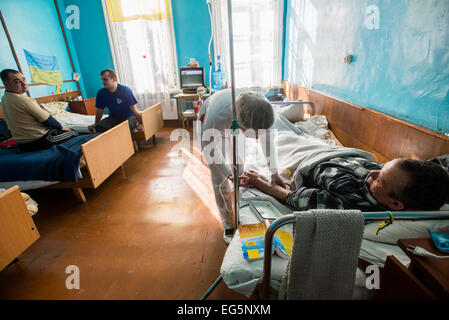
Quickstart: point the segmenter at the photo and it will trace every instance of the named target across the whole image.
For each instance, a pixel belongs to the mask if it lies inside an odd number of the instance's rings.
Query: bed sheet
[[[90,132],[87,127],[95,123],[95,116],[93,115],[87,115],[75,113],[68,112],[62,117],[56,117],[56,119],[60,122],[62,126],[70,128],[80,133],[90,133]],[[107,115],[103,115],[102,119],[103,119],[108,116]]]
[[[220,271],[224,282],[230,288],[248,297],[252,295],[257,285],[262,283],[263,275],[263,259],[249,262],[244,259],[241,248],[241,243],[238,231],[237,230],[224,256]],[[294,125],[283,117],[276,115],[274,127],[278,130],[276,140],[279,157],[278,161],[279,171],[284,178],[288,178],[290,168],[297,166],[298,160],[291,156],[299,148],[312,151],[317,150],[330,143],[312,136]],[[254,199],[270,201],[278,210],[278,215],[291,214],[293,211],[272,197],[256,189],[241,188],[239,196],[239,218],[240,224],[248,224],[260,222],[248,205],[248,200]],[[408,265],[408,258],[398,246],[367,240],[363,240],[360,257],[371,263],[382,267],[387,255],[394,254],[403,264]],[[271,174],[265,163],[261,147],[255,139],[245,139],[245,170],[255,170],[268,179]],[[274,289],[279,290],[282,277],[287,266],[288,261],[275,254],[272,257],[272,266],[270,284]],[[370,296],[365,287],[366,271],[358,268],[356,273],[354,297],[358,299],[364,299]],[[282,228],[292,233],[293,225],[287,225]]]

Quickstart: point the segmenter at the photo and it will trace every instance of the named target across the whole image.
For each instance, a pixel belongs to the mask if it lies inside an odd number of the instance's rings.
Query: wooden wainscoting
[[[417,159],[429,159],[433,157],[449,153],[449,137],[407,122],[364,107],[360,107],[324,94],[296,85],[284,81],[284,94],[291,100],[309,100],[315,103],[315,114],[326,115],[331,130],[344,146],[362,149],[375,154],[379,161],[386,162],[395,158],[402,157]]]

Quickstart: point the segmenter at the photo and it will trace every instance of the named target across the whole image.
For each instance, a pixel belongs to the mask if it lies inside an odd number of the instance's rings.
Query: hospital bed
[[[19,186],[20,190],[26,190],[40,188],[69,188],[73,190],[77,198],[83,202],[87,202],[83,192],[84,188],[95,189],[119,168],[121,168],[123,176],[125,175],[123,165],[134,153],[134,150],[128,123],[123,123],[105,132],[81,144],[80,143],[81,157],[78,168],[71,168],[78,172],[76,181],[54,180],[56,181],[25,179],[12,179],[0,182],[0,187],[5,188],[9,188],[15,185]],[[63,94],[37,98],[37,103],[45,103],[63,100],[69,95],[74,96],[78,92],[71,92]],[[76,138],[82,139],[82,136]],[[0,119],[2,115],[0,111]]]
[[[315,101],[314,109],[317,115],[326,116],[331,130],[336,139],[336,144],[341,144],[347,147],[353,147],[368,151],[374,154],[380,162],[385,162],[397,157],[406,157],[427,159],[444,154],[449,154],[449,139],[443,135],[428,130],[365,108],[361,108],[321,94],[285,83],[285,91],[291,100],[310,100]],[[262,260],[248,262],[243,258],[239,234],[237,230],[233,239],[229,245],[222,262],[220,273],[223,280],[229,288],[249,297],[257,293],[256,288],[260,287],[264,274],[264,265]],[[378,237],[374,236],[373,225],[367,223],[360,253],[360,259],[382,267],[388,255],[394,255],[400,262],[406,266],[410,263],[409,259],[391,239],[406,238],[411,229],[403,226],[414,222],[408,221],[394,224]],[[292,165],[283,155],[291,154],[297,144],[310,143],[330,143],[306,134],[281,117],[277,117],[274,127],[280,131],[278,144],[280,172]],[[239,206],[238,215],[240,224],[248,224],[260,222],[246,203],[251,200],[260,199],[268,201],[275,207],[274,218],[292,214],[292,210],[279,202],[275,199],[254,189],[241,189],[239,196]],[[270,282],[270,286],[277,290],[288,261],[273,254]],[[244,159],[249,165],[244,170],[256,170],[268,179],[270,173],[263,163],[257,162],[264,157],[256,157],[256,159]],[[367,298],[366,292],[363,292],[365,277],[364,270],[358,269],[355,284],[360,290],[360,298]],[[449,231],[449,222],[433,222],[425,221],[420,230],[430,227]],[[261,152],[255,144],[245,144],[245,156],[257,155]],[[293,227],[288,226],[282,227],[291,232]]]
[[[68,104],[65,100],[67,93],[64,94],[54,95],[53,96],[37,98],[36,101],[64,126],[72,129],[80,133],[89,133],[88,126],[95,123],[95,116],[76,113],[66,111]],[[134,130],[132,137],[134,147],[136,152],[138,151],[138,141],[146,142],[152,137],[155,142],[155,135],[164,125],[162,114],[162,106],[160,102],[142,111],[142,131]],[[109,115],[103,115],[104,119]]]
[[[87,202],[82,189],[86,188],[95,189],[121,166],[123,176],[124,174],[123,165],[134,153],[129,127],[126,122],[115,127],[100,135],[98,135],[83,143],[73,146],[75,151],[81,149],[81,156],[82,160],[75,161],[72,168],[67,168],[70,171],[79,171],[74,179],[67,179],[63,178],[59,180],[58,176],[53,176],[49,182],[46,178],[38,179],[23,179],[21,175],[16,178],[0,181],[0,187],[5,188],[9,188],[16,185],[22,190],[26,190],[40,188],[68,188],[72,189],[79,200]],[[36,166],[41,166],[41,160],[38,156],[45,152],[34,152],[32,156],[36,156]],[[64,144],[71,144],[73,141],[68,141],[60,145],[55,149],[65,148]],[[60,171],[56,167],[53,169],[49,168],[50,171]],[[17,156],[26,157],[26,154],[18,154]],[[65,168],[67,167],[67,163],[60,164]],[[82,139],[83,135],[73,139]],[[29,169],[33,169],[32,164],[29,164]],[[59,159],[60,154],[53,155]],[[54,162],[61,162],[58,160]]]

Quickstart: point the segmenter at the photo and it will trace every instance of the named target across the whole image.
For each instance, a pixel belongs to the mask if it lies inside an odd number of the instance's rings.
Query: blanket
[[[76,137],[64,143],[53,146],[48,149],[34,152],[18,153],[19,149],[17,146],[10,148],[0,150],[0,182],[15,181],[42,180],[45,181],[77,181],[78,177],[80,156],[82,156],[81,145],[98,135],[96,134],[89,134]]]

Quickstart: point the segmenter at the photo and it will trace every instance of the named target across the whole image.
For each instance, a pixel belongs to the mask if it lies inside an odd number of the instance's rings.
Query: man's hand
[[[67,131],[71,131],[71,129],[66,127],[62,127],[62,129],[60,130]]]
[[[95,128],[95,125],[90,125],[87,127],[89,131],[93,133]]]
[[[256,187],[260,187],[263,184],[267,184],[267,181],[256,172],[252,170],[246,172],[241,176],[239,178],[239,184],[243,187],[252,188]]]
[[[285,183],[282,180],[277,171],[276,173],[272,174],[271,177],[271,185],[276,185],[280,186],[285,189],[286,187]]]

